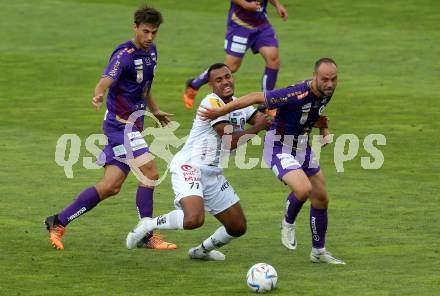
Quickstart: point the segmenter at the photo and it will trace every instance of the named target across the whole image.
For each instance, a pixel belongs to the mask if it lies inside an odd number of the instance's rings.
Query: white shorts
[[[239,198],[228,181],[226,179],[223,174],[223,169],[216,167],[204,166],[206,165],[199,166],[187,163],[172,163],[170,167],[172,185],[175,195],[174,205],[177,209],[181,209],[180,200],[185,197],[194,195],[203,197],[205,209],[213,215],[215,215],[222,212],[238,202],[239,202]]]

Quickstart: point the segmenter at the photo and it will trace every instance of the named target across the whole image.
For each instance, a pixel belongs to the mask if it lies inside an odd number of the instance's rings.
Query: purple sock
[[[292,192],[288,195],[287,202],[287,203],[285,215],[285,221],[288,223],[293,224],[305,201],[298,200],[293,192]]]
[[[191,81],[190,86],[197,90],[202,87],[202,86],[208,82],[208,78],[207,71],[206,69],[204,72],[197,77]]]
[[[75,219],[94,208],[101,200],[95,187],[90,187],[82,192],[78,196],[73,203],[72,203],[66,208],[58,214],[58,218],[61,223],[65,226]]]
[[[154,188],[151,188],[139,186],[137,191],[136,198],[136,204],[140,218],[148,217],[152,217],[153,213],[153,196]]]
[[[278,71],[277,69],[273,69],[266,67],[263,75],[262,82],[262,90],[264,91],[269,90],[273,90],[275,87],[276,81],[277,79]]]
[[[311,206],[310,211],[310,226],[312,234],[312,246],[315,248],[324,248],[325,244],[325,238],[327,227],[328,222],[327,209],[316,209]]]

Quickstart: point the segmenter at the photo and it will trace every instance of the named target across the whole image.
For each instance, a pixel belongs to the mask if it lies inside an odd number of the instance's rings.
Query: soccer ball
[[[270,291],[275,288],[277,281],[277,273],[275,269],[271,265],[264,263],[257,263],[251,267],[247,273],[246,279],[248,287],[253,291],[257,293],[265,293]]]

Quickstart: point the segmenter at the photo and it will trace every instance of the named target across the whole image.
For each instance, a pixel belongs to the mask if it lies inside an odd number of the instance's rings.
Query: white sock
[[[294,222],[293,224],[286,222],[286,221],[284,218],[282,222],[284,226],[291,226],[295,224]]]
[[[229,235],[226,231],[225,227],[221,226],[208,238],[201,244],[201,246],[204,250],[209,251],[213,250],[214,249],[219,248],[226,244],[228,244],[232,239],[233,241],[234,237]]]
[[[323,248],[313,248],[312,246],[312,253],[316,254],[325,252],[326,251],[325,247]]]
[[[157,229],[183,229],[184,212],[181,210],[174,210],[166,214],[158,216],[152,219],[147,222],[148,228],[152,230]]]

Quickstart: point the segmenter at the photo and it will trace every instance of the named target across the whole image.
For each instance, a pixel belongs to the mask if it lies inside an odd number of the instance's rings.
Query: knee
[[[160,176],[158,171],[157,170],[153,170],[153,172],[152,170],[148,176],[147,176],[150,180],[155,181],[157,181],[158,180]]]
[[[234,237],[238,237],[242,236],[246,233],[247,229],[247,225],[246,220],[244,220],[237,223],[231,227],[230,227],[227,229],[226,230],[228,234]]]
[[[272,69],[279,69],[280,65],[280,60],[278,55],[271,55],[267,60],[267,67],[271,68]]]
[[[312,205],[319,208],[328,208],[329,200],[327,194],[321,194],[314,197],[313,198]]]
[[[112,196],[116,195],[120,192],[121,188],[121,185],[117,184],[113,184],[105,182],[103,182],[96,185],[96,189],[99,195],[102,200]]]
[[[312,189],[312,185],[309,183],[305,183],[303,184],[299,188],[295,188],[294,192],[297,198],[301,200],[305,200],[310,196]]]
[[[188,216],[185,216],[184,219],[184,224],[183,222],[184,229],[194,229],[200,227],[204,224],[204,215],[192,215]]]
[[[142,178],[139,182],[139,184],[140,186],[153,187],[156,185],[156,182],[159,178],[160,177],[158,171],[156,170],[154,171],[149,171],[148,173],[144,173],[144,178]]]
[[[237,72],[240,67],[241,63],[242,62],[231,62],[227,64],[229,65],[228,66],[231,72],[233,73]]]

